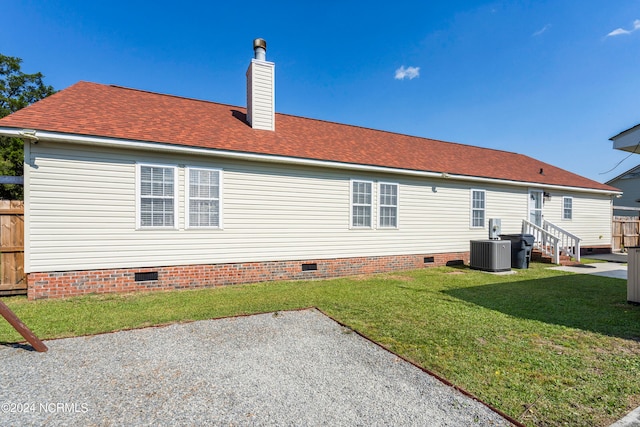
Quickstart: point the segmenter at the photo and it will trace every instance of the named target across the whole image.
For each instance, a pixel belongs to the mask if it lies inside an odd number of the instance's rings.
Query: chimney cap
[[[254,50],[257,48],[262,48],[266,50],[267,44],[265,40],[261,38],[257,38],[253,40],[253,46]]]

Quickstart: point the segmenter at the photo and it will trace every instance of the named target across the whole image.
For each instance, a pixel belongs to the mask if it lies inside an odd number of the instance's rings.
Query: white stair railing
[[[527,220],[523,220],[522,225],[522,234],[529,234],[534,236],[534,243],[533,247],[540,250],[545,255],[551,257],[554,264],[560,264],[560,239],[547,231],[543,228]]]
[[[578,263],[580,260],[580,238],[556,225],[545,220],[542,227],[539,226],[527,220],[523,220],[522,227],[522,234],[532,234],[535,240],[534,247],[538,249],[547,256],[551,257],[555,264],[560,264],[560,255],[564,254],[574,258]]]
[[[560,251],[565,254],[573,258],[578,262],[580,261],[580,243],[581,239],[577,236],[548,221],[544,220],[543,223],[543,228],[549,233],[559,238]]]

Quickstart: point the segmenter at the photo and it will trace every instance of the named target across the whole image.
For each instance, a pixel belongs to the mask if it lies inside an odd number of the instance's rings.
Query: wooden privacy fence
[[[612,225],[613,251],[621,251],[628,247],[636,246],[640,246],[640,236],[639,232],[640,228],[640,217],[618,216],[614,216]]]
[[[0,200],[0,296],[26,294],[27,290],[27,283],[26,276],[24,272],[24,205],[23,201],[18,201]]]

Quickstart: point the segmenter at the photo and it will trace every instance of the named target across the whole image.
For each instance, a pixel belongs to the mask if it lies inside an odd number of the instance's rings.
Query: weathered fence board
[[[27,294],[27,283],[26,276],[24,272],[24,206],[23,201],[18,201],[0,200],[0,296],[5,295]]]
[[[613,251],[621,251],[628,247],[636,246],[640,246],[640,217],[617,216],[613,217],[612,231],[613,243],[612,241]]]

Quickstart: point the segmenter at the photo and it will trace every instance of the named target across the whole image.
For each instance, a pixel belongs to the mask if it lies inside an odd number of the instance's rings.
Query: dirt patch
[[[411,282],[416,280],[415,278],[407,275],[388,273],[378,273],[380,274],[370,275],[364,275],[366,274],[349,277],[355,281],[362,281],[371,280],[372,278],[386,280],[390,280],[406,282]]]
[[[640,341],[637,339],[627,339],[616,337],[609,337],[606,343],[606,347],[602,347],[602,342],[598,341],[589,346],[590,347],[588,351],[595,355],[610,355],[629,356],[640,355]],[[558,354],[561,354],[584,351],[571,345],[570,347],[565,346],[553,339],[549,339],[545,337],[538,336],[533,339],[533,344],[542,347],[547,348]],[[575,333],[569,336],[564,336],[561,338],[569,341],[584,342],[592,340],[592,336],[583,332],[576,331]]]
[[[596,348],[595,352],[599,354],[605,354],[640,355],[640,343],[637,338],[633,339],[611,338],[611,346],[606,348]]]

